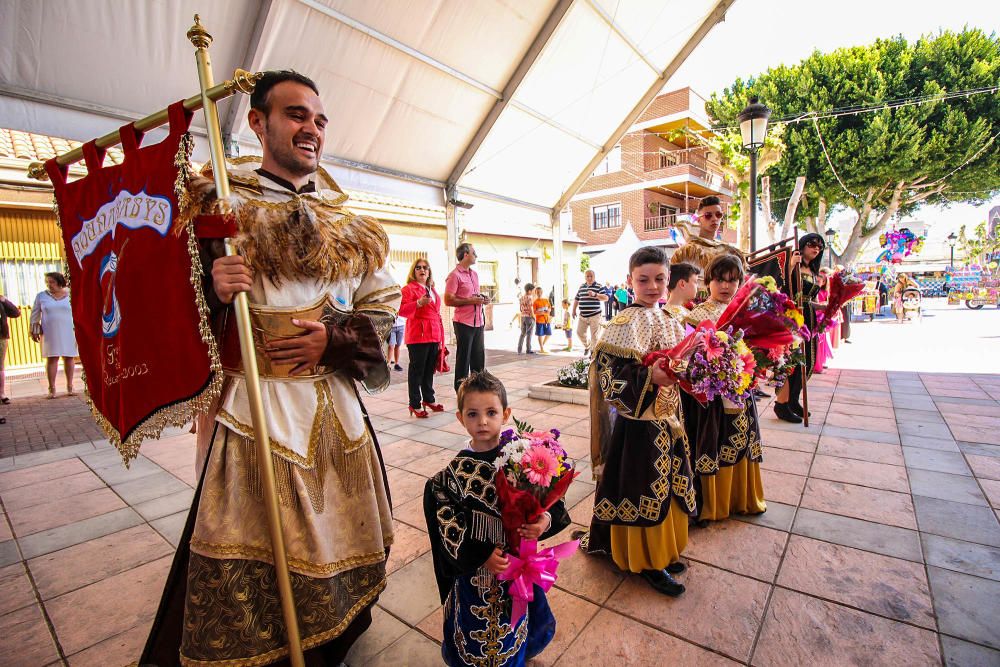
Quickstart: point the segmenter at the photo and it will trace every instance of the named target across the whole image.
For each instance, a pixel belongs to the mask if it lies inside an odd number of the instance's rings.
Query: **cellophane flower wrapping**
[[[572,460],[558,442],[560,432],[556,429],[545,431],[536,431],[529,425],[515,420],[517,427],[503,432],[500,439],[501,451],[494,463],[496,470],[495,483],[500,501],[501,517],[506,537],[508,550],[512,553],[518,553],[521,540],[517,529],[526,523],[532,523],[564,496],[570,484],[577,474]]]
[[[770,373],[775,386],[781,387],[803,358],[803,344],[811,335],[804,322],[804,317],[801,311],[790,297],[779,290],[773,278],[764,277],[754,280],[758,287],[747,301],[745,312],[734,315],[733,321],[744,327],[744,340],[752,349],[756,363],[756,380],[762,380]]]
[[[864,281],[850,271],[838,271],[829,277],[827,287],[829,295],[828,301],[822,312],[816,313],[817,324],[812,335],[818,335],[824,332],[834,324],[834,318],[838,315],[845,304],[864,290]]]
[[[724,330],[706,331],[703,341],[703,346],[692,354],[686,368],[683,372],[687,381],[691,386],[693,395],[704,402],[720,397],[730,402],[734,407],[742,408],[752,392],[756,363],[750,349],[743,340],[743,330],[728,327]]]

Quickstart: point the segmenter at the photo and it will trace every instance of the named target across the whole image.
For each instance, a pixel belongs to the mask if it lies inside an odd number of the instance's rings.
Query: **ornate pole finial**
[[[196,48],[208,48],[212,42],[213,38],[207,31],[201,23],[199,14],[194,14],[194,25],[187,31],[186,36]]]

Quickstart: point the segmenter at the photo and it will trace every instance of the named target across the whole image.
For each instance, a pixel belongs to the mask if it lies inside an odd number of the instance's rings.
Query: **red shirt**
[[[430,289],[431,301],[423,306],[417,306],[417,300],[428,295],[428,289],[423,285],[415,281],[406,285],[402,290],[402,299],[399,311],[399,315],[406,318],[406,327],[403,340],[406,344],[431,343],[440,343],[444,341],[442,321],[440,312],[441,306],[441,299],[435,290]]]

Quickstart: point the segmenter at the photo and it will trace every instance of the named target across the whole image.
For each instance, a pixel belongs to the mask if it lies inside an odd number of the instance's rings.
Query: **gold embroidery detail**
[[[466,647],[467,642],[459,623],[455,623],[454,641],[460,657],[466,664],[478,667],[501,667],[511,657],[519,652],[527,637],[528,621],[527,617],[518,625],[516,631],[507,623],[501,623],[501,616],[506,605],[502,599],[503,589],[497,582],[484,593],[484,605],[470,605],[470,612],[477,618],[486,621],[486,628],[481,630],[471,630],[468,637],[482,645],[478,655],[471,654]],[[512,632],[516,632],[514,643],[507,651],[501,651],[502,643]]]
[[[348,570],[385,561],[385,553],[383,549],[369,554],[364,554],[328,563],[316,563],[288,556],[288,565],[299,573],[326,577]],[[220,544],[208,542],[192,537],[190,542],[191,550],[204,556],[221,560],[236,558],[259,561],[273,565],[273,555],[271,549],[239,544]],[[385,546],[391,546],[391,541],[387,541]]]
[[[363,305],[376,303],[383,300],[387,297],[392,297],[401,296],[401,288],[397,285],[393,285],[388,287],[377,290],[357,299],[354,304],[356,308]]]

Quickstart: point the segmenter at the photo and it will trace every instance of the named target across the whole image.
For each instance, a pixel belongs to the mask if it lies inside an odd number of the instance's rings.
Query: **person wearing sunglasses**
[[[442,301],[435,289],[429,261],[419,257],[412,264],[406,285],[403,289],[399,314],[407,320],[404,337],[409,356],[408,375],[409,413],[417,418],[428,418],[428,410],[439,412],[444,410],[443,405],[436,403],[433,382],[440,346],[444,344],[444,334],[441,313]]]
[[[744,271],[747,271],[746,256],[738,249],[716,239],[725,220],[720,198],[714,195],[703,198],[699,203],[695,217],[697,225],[697,235],[692,235],[688,229],[686,243],[671,256],[671,264],[686,263],[696,266],[700,270],[698,302],[703,301],[707,298],[707,288],[704,282],[705,271],[711,260],[720,255],[729,254],[739,257],[744,266]]]
[[[816,300],[821,289],[819,277],[826,243],[820,234],[810,233],[800,237],[798,244],[799,251],[792,253],[792,268],[791,283],[795,299],[801,306],[806,326],[812,331],[817,327],[816,315],[821,307]],[[803,384],[803,365],[798,365],[786,382],[777,392],[774,407],[774,413],[779,419],[792,423],[801,423],[803,419],[804,409],[799,400]],[[805,358],[805,381],[812,375],[817,355],[818,339],[813,338],[803,345]]]

